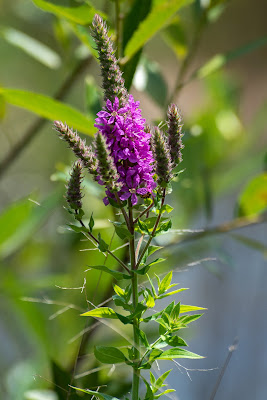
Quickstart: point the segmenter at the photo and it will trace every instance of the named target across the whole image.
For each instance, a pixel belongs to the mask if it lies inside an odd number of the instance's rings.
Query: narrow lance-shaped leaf
[[[91,23],[95,14],[100,12],[88,4],[84,4],[77,7],[68,7],[57,5],[47,1],[43,0],[32,0],[35,5],[44,11],[50,12],[57,16],[61,18],[65,18],[71,21],[82,25],[86,25]]]
[[[113,396],[108,395],[103,393],[98,392],[87,389],[83,389],[75,387],[70,385],[70,387],[78,391],[89,394],[95,397],[100,400],[119,400],[119,399]]]
[[[150,13],[145,20],[141,22],[138,28],[133,35],[127,44],[125,51],[125,61],[127,61],[150,39],[161,29],[165,26],[173,15],[182,7],[192,3],[192,0],[168,0],[164,1],[160,0],[154,0],[153,7]]]
[[[114,319],[118,319],[117,315],[113,309],[109,307],[100,307],[86,312],[80,315],[83,316],[89,316],[97,318],[103,318]]]
[[[29,36],[23,32],[17,30],[10,27],[0,27],[0,36],[4,38],[7,42],[14,46],[19,48],[32,57],[44,65],[50,68],[54,69],[59,68],[61,64],[61,60],[58,54],[54,51],[44,44]]]
[[[224,54],[222,53],[218,54],[213,57],[202,66],[198,70],[194,72],[191,78],[203,78],[207,76],[221,68],[230,61],[240,57],[263,46],[267,44],[267,36],[266,36],[259,39],[239,48]]]
[[[50,97],[32,92],[15,89],[4,88],[0,88],[0,95],[2,95],[8,103],[23,108],[43,117],[53,121],[56,120],[60,120],[65,122],[72,127],[81,131],[86,134],[91,135],[95,134],[94,121],[83,114],[74,108],[59,101],[55,100]]]
[[[165,351],[158,356],[157,359],[167,360],[171,360],[177,358],[182,358],[197,359],[204,358],[204,357],[188,351],[184,349],[174,348],[175,349],[170,349],[166,351]]]

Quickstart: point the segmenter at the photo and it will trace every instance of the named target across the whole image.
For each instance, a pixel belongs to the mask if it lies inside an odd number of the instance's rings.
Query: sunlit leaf
[[[206,310],[206,308],[194,306],[186,305],[182,305],[181,303],[180,309],[180,313],[184,313],[198,310]]]
[[[239,216],[249,216],[261,213],[267,208],[267,172],[265,172],[252,179],[247,185],[242,193],[239,198],[238,204],[239,208]]]
[[[77,7],[68,7],[57,5],[47,1],[43,0],[32,0],[34,4],[44,11],[50,12],[57,16],[61,18],[65,18],[73,22],[83,25],[91,24],[92,21],[95,14],[100,12],[88,4],[84,4]]]
[[[117,315],[114,310],[108,307],[100,307],[86,312],[80,315],[83,316],[88,316],[98,318],[99,318],[118,319]]]
[[[141,22],[138,28],[133,35],[127,44],[125,51],[126,60],[128,60],[150,39],[161,29],[167,24],[172,16],[181,8],[192,3],[192,0],[155,0],[153,4],[153,8],[145,20]]]
[[[204,357],[188,351],[184,349],[174,348],[175,349],[170,349],[166,351],[165,351],[160,355],[157,358],[157,360],[162,359],[167,360],[171,360],[177,358],[182,358],[197,359],[204,358]]]
[[[58,54],[53,50],[44,44],[22,32],[10,27],[0,27],[0,36],[4,38],[7,42],[19,48],[32,57],[44,65],[50,68],[54,69],[59,68],[61,64],[61,60]]]
[[[86,134],[93,135],[95,132],[94,121],[74,108],[68,105],[55,100],[50,97],[32,92],[15,89],[4,88],[0,88],[0,95],[2,95],[8,103],[25,109],[50,120],[59,120],[65,122],[70,126]]]

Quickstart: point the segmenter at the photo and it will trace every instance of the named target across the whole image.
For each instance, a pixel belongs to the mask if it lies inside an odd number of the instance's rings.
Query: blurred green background
[[[239,337],[239,346],[233,354],[216,395],[216,399],[265,400],[267,395],[266,376],[267,361],[266,288],[266,258],[267,152],[266,148],[267,110],[267,58],[266,5],[263,1],[236,0],[232,1],[195,1],[175,12],[145,41],[142,55],[133,57],[124,69],[127,83],[131,81],[131,73],[138,64],[130,91],[140,101],[144,116],[150,124],[165,120],[168,100],[178,103],[183,115],[184,131],[183,172],[174,186],[169,202],[174,207],[173,226],[177,231],[158,239],[159,244],[167,244],[163,253],[169,260],[154,272],[160,273],[173,269],[177,282],[191,289],[176,300],[209,308],[201,319],[185,333],[192,350],[207,357],[203,360],[188,360],[175,367],[168,381],[179,399],[210,399],[234,338]],[[1,211],[0,220],[0,398],[7,400],[66,400],[69,382],[84,388],[107,384],[110,392],[119,397],[128,391],[129,385],[129,371],[119,368],[115,370],[101,369],[92,356],[93,345],[112,342],[126,344],[117,332],[119,325],[100,325],[92,327],[96,322],[83,319],[78,315],[87,309],[87,300],[97,305],[112,296],[111,279],[93,270],[84,272],[90,265],[103,263],[103,256],[78,234],[68,231],[67,224],[72,221],[64,208],[64,187],[72,157],[71,153],[57,137],[50,120],[40,122],[46,108],[35,99],[22,95],[22,107],[35,110],[35,114],[13,104],[19,101],[9,89],[17,89],[55,97],[79,110],[92,122],[101,104],[100,71],[89,41],[89,21],[83,25],[70,19],[41,10],[35,3],[72,7],[91,5],[105,14],[112,32],[116,33],[116,1],[60,1],[0,0],[0,11],[0,133],[1,137],[0,164]],[[88,217],[93,210],[97,228],[107,242],[114,232],[108,219],[114,218],[114,210],[105,207],[102,202],[103,191],[88,178],[85,184],[85,207]],[[134,21],[149,7],[151,14],[160,1],[121,1],[121,13],[124,18],[123,47],[134,33]],[[112,243],[113,249],[124,244],[114,236]],[[72,125],[73,110],[66,114],[66,121]],[[125,249],[121,247],[116,254],[126,258]],[[88,128],[87,142],[91,141],[93,132]],[[167,370],[170,366],[167,362],[161,367]],[[73,391],[71,399],[80,397]],[[113,266],[111,260],[107,259],[107,265]],[[204,232],[189,232],[200,229]]]

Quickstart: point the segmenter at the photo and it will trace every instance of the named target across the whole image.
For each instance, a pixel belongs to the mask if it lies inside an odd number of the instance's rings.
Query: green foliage
[[[65,121],[75,129],[81,130],[84,133],[91,135],[94,133],[93,120],[87,117],[77,110],[70,106],[62,103],[51,98],[40,94],[14,89],[0,88],[0,94],[2,95],[6,102],[16,106],[21,107],[27,110],[35,113],[42,117],[52,120],[59,120]]]
[[[256,177],[251,180],[247,185],[241,194],[238,202],[239,214],[241,216],[249,216],[258,214],[266,210],[267,206],[267,173],[262,173]]]

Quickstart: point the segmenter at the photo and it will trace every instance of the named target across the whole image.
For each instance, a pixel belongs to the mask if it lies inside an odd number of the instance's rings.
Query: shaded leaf
[[[83,389],[75,387],[70,385],[70,387],[78,391],[79,391],[92,395],[101,400],[120,400],[117,398],[116,397],[101,393],[87,389]]]
[[[126,358],[125,357],[123,353],[118,349],[114,347],[102,346],[95,346],[94,350],[94,354],[97,360],[103,363],[108,364],[113,364],[120,363],[124,362]]]
[[[8,103],[23,108],[43,117],[53,121],[58,120],[65,122],[70,126],[81,131],[86,134],[92,135],[95,133],[94,120],[87,117],[77,110],[70,106],[53,99],[50,97],[32,92],[15,89],[0,88],[0,95],[2,95]]]
[[[10,27],[0,27],[0,36],[6,40],[6,41],[14,46],[19,48],[32,57],[44,65],[50,68],[55,69],[60,67],[61,63],[61,59],[57,53],[44,44],[22,32],[17,30]]]
[[[117,280],[127,279],[131,279],[131,276],[118,271],[112,270],[104,265],[96,265],[94,266],[90,266],[90,269],[93,269],[102,271],[107,273],[111,275]]]

